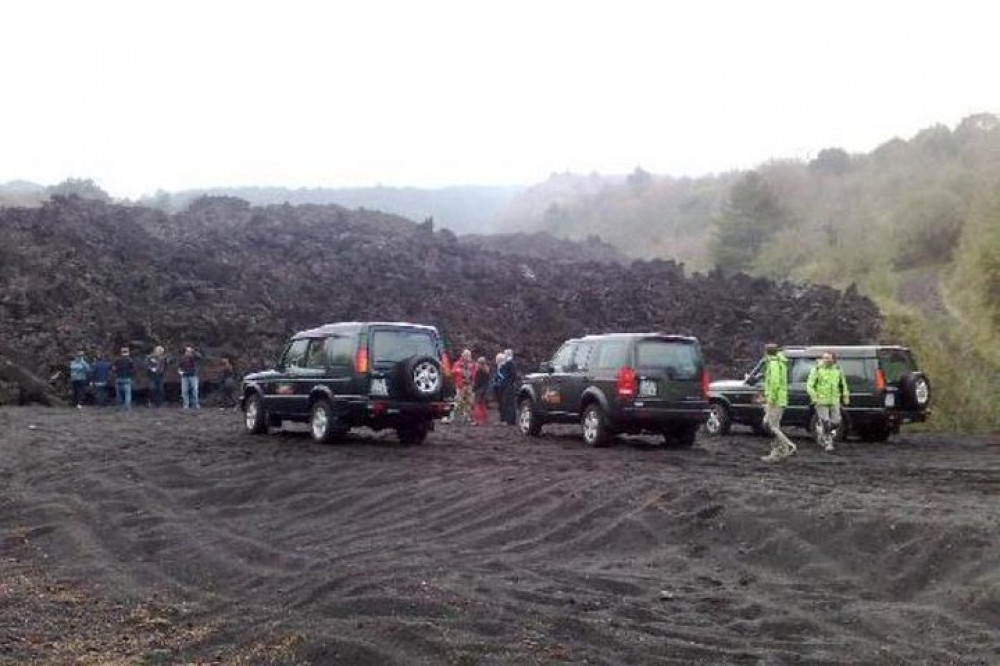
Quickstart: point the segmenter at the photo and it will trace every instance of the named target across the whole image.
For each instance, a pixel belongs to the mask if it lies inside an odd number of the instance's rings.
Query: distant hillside
[[[523,188],[511,186],[454,186],[437,189],[405,188],[377,186],[356,188],[320,188],[236,187],[181,191],[173,193],[162,192],[142,200],[144,204],[157,207],[169,212],[180,212],[192,201],[204,195],[237,197],[257,206],[288,203],[292,205],[311,204],[325,205],[332,204],[352,209],[360,208],[399,215],[415,221],[432,218],[438,228],[447,228],[457,233],[489,233],[497,229],[498,215]]]
[[[275,357],[289,332],[330,321],[377,319],[422,321],[440,326],[453,353],[466,346],[487,357],[505,347],[515,348],[525,370],[550,355],[564,338],[591,332],[657,329],[700,336],[712,371],[723,373],[741,372],[759,354],[762,343],[786,335],[799,342],[849,343],[875,340],[880,334],[880,314],[872,302],[851,290],[781,284],[744,275],[688,275],[673,262],[570,262],[500,254],[459,242],[453,233],[389,215],[316,205],[255,207],[233,198],[202,198],[178,214],[75,197],[58,197],[38,208],[0,209],[0,355],[0,401],[16,399],[16,391],[2,381],[6,360],[27,366],[37,377],[49,377],[62,370],[75,349],[110,352],[127,342],[141,355],[160,343],[175,353],[185,344],[197,344],[214,360],[224,353],[235,355],[242,370],[259,367]]]

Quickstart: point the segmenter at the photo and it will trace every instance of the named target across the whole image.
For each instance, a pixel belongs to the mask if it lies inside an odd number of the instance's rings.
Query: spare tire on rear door
[[[900,386],[904,408],[922,410],[927,408],[930,402],[931,396],[931,388],[928,378],[921,373],[917,373],[911,372],[900,377]]]
[[[400,387],[405,395],[414,399],[422,401],[432,401],[440,398],[444,384],[444,378],[439,361],[431,356],[418,355],[400,361],[399,366],[400,370],[399,375]]]

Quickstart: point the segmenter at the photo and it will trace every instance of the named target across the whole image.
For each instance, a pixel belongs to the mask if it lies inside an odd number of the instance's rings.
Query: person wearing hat
[[[795,453],[797,448],[780,428],[784,410],[788,403],[788,363],[786,358],[779,350],[778,345],[771,343],[765,346],[765,355],[763,371],[763,394],[761,398],[764,408],[764,423],[773,438],[770,452],[761,459],[765,462],[777,462]]]

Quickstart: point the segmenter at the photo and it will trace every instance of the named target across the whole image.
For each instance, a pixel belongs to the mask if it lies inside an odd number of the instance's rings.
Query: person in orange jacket
[[[452,365],[451,376],[455,386],[456,392],[455,402],[451,416],[450,422],[467,424],[472,422],[473,392],[473,382],[476,370],[476,365],[472,358],[471,350],[465,349],[459,359]]]

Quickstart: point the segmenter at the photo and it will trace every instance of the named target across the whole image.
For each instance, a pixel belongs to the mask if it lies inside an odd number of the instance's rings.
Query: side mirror
[[[539,367],[539,371],[543,373],[552,374],[554,371],[554,365],[550,362],[546,361],[541,363]]]
[[[758,384],[760,379],[759,375],[745,374],[745,382],[747,385],[754,386]]]

